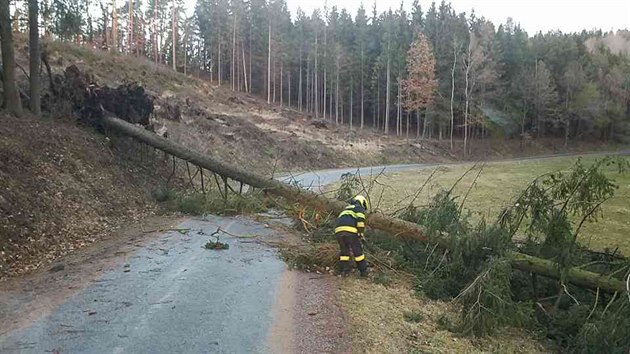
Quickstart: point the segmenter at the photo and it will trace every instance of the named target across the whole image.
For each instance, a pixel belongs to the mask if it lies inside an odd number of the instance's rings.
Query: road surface
[[[224,353],[267,352],[267,333],[273,321],[271,309],[278,292],[278,283],[286,267],[272,248],[262,246],[249,239],[240,239],[225,234],[221,234],[221,241],[231,245],[227,251],[207,250],[202,247],[210,239],[209,235],[220,227],[235,235],[258,235],[260,239],[271,234],[272,230],[248,219],[211,217],[206,220],[189,219],[177,227],[190,230],[186,235],[176,231],[166,232],[138,250],[123,263],[117,265],[46,316],[38,319],[25,328],[4,334],[0,340],[0,352],[27,352],[40,353],[53,350],[71,353],[171,353],[184,351],[198,353],[211,352]]]

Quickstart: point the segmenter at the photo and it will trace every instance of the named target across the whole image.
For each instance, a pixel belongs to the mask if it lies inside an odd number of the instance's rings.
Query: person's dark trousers
[[[367,264],[360,239],[357,234],[355,234],[348,232],[341,232],[336,234],[336,236],[340,249],[339,257],[341,274],[347,274],[351,268],[350,259],[351,261],[350,253],[354,254],[354,259],[361,274],[367,273]]]

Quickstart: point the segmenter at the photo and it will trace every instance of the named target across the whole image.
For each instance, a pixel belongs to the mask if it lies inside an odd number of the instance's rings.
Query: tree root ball
[[[65,69],[65,78],[61,96],[72,103],[79,116],[79,120],[86,124],[101,128],[101,120],[106,111],[130,123],[145,126],[149,125],[149,118],[154,109],[154,98],[145,91],[143,87],[134,82],[127,82],[120,85],[116,88],[105,86],[101,87],[95,81],[94,77],[79,70],[74,64]]]

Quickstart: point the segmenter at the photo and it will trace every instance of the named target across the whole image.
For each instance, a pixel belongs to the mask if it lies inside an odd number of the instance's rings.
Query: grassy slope
[[[549,172],[567,169],[575,162],[576,158],[560,157],[538,160],[530,160],[505,163],[501,162],[485,164],[480,176],[470,191],[464,206],[471,211],[475,219],[485,218],[492,222],[507,205],[535,178]],[[586,224],[579,239],[580,243],[591,248],[601,250],[607,248],[614,249],[618,247],[626,255],[630,254],[630,243],[628,239],[630,204],[630,174],[619,174],[612,168],[607,171],[620,187],[614,198],[606,202],[603,207],[603,217],[599,222]],[[383,189],[378,187],[371,194],[376,197],[383,191],[383,197],[380,208],[391,211],[408,204],[411,199],[406,196],[416,193],[416,189],[425,182],[433,170],[428,169],[422,171],[391,174],[380,178],[380,182],[390,187]],[[450,188],[473,164],[464,164],[454,166],[440,167],[415,202],[416,205],[425,205],[432,196],[441,188]],[[475,180],[479,167],[466,175],[454,189],[454,194],[463,198]],[[595,157],[586,157],[583,162],[593,161]]]

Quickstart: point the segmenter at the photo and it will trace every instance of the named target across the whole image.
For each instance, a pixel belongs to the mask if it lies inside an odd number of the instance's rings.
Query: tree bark
[[[465,69],[465,100],[464,123],[464,151],[463,153],[465,157],[467,154],[468,135],[469,131],[468,127],[469,113],[469,99],[470,101],[469,92],[469,81],[471,65],[471,50],[469,47],[468,54],[468,62]]]
[[[327,96],[327,68],[325,64],[324,63],[323,76],[323,95],[322,114],[323,118],[326,119]]]
[[[156,65],[159,64],[158,55],[158,37],[157,22],[158,0],[154,0],[153,21],[153,44],[154,60]]]
[[[354,129],[353,128],[353,82],[351,79],[350,88],[350,99],[349,112],[350,130]]]
[[[311,101],[312,95],[312,70],[311,55],[310,50],[307,57],[306,83],[306,98],[305,96],[306,101],[305,106],[306,104],[306,112],[311,113],[312,113],[312,99]]]
[[[188,33],[188,29],[186,25],[184,32],[183,41],[183,52],[184,56],[183,61],[183,71],[184,75],[187,75],[187,59],[188,61],[187,54],[187,47]]]
[[[118,20],[117,13],[116,0],[112,0],[113,5],[112,14],[112,31],[111,33],[112,37],[112,41],[111,39],[113,50],[116,52],[118,49]]]
[[[323,81],[323,94],[322,115],[324,119],[326,119],[327,97],[327,68],[328,64],[327,57],[327,28],[325,24],[324,27],[324,48]]]
[[[335,121],[337,126],[340,122],[339,121],[339,74],[340,70],[339,65],[339,56],[337,53],[336,62],[336,83],[335,104]]]
[[[133,0],[128,0],[128,41],[127,54],[131,54],[133,49],[132,50],[133,36],[133,25],[134,27],[133,21],[134,5]]]
[[[376,129],[379,130],[380,128],[380,113],[381,115],[380,106],[380,71],[379,69],[377,76],[376,88],[377,92],[376,108],[375,112],[376,112],[375,118],[376,122]]]
[[[400,73],[398,74],[397,83],[397,132],[397,136],[401,136],[402,134],[402,120],[401,99],[401,82]]]
[[[298,108],[301,113],[303,110],[303,90],[302,92],[303,86],[303,79],[302,81],[303,74],[303,70],[302,65],[303,67],[302,56],[302,47],[300,42],[299,59],[299,69],[298,90]]]
[[[102,122],[109,127],[172,155],[218,174],[225,178],[230,178],[272,194],[303,205],[322,211],[337,213],[344,209],[346,204],[340,201],[331,200],[319,194],[271,179],[257,175],[219,161],[188,148],[180,144],[157,135],[142,128],[112,116],[106,116]],[[371,213],[368,218],[369,226],[387,232],[397,238],[425,242],[436,243],[447,250],[450,246],[449,238],[437,237],[428,238],[422,226],[380,213]],[[626,283],[618,279],[576,268],[572,268],[567,271],[566,277],[567,281],[577,286],[611,292],[626,293]],[[516,252],[507,253],[513,268],[557,279],[561,276],[558,265],[552,261],[538,258]]]
[[[385,114],[384,131],[386,135],[388,134],[389,126],[390,101],[390,65],[389,48],[389,44],[388,47],[387,69],[386,86],[386,101]]]
[[[361,66],[360,70],[361,76],[360,90],[361,100],[361,112],[360,129],[364,129],[364,71],[364,52],[363,43],[362,41],[361,48]]]
[[[565,110],[567,115],[565,119],[564,125],[565,125],[564,143],[564,147],[567,147],[570,133],[570,117],[568,111],[569,107],[570,95],[570,89],[568,89],[566,95],[565,106]]]
[[[41,89],[40,68],[40,61],[41,59],[39,43],[39,13],[37,0],[28,0],[29,16],[29,70],[30,74],[29,78],[30,82],[30,109],[32,113],[37,116],[41,116],[41,104],[40,93]]]
[[[10,112],[16,116],[21,116],[23,113],[21,100],[16,83],[16,75],[15,71],[16,67],[13,38],[10,15],[9,0],[0,0],[0,34],[2,54],[2,70],[4,105]]]
[[[173,6],[172,11],[172,67],[174,71],[177,71],[176,66],[176,39],[177,41],[176,34],[177,30],[176,25],[177,20],[176,19],[176,10],[175,6]]]
[[[252,34],[251,29],[252,27],[250,23],[249,40],[249,45],[248,49],[249,53],[249,58],[248,62],[249,66],[249,91],[247,92],[251,93],[252,91],[253,82],[252,59]]]
[[[409,140],[410,124],[410,114],[408,111],[406,114],[406,138],[407,142]]]
[[[451,72],[451,87],[450,110],[451,115],[450,128],[450,146],[451,152],[454,147],[453,143],[454,123],[454,104],[455,82],[455,73],[457,57],[457,51],[455,42],[454,40],[453,52],[454,56],[452,69]]]
[[[315,59],[314,66],[315,64],[314,71],[314,101],[315,113],[315,117],[318,118],[319,112],[319,97],[318,76],[318,37],[316,32],[315,37]]]
[[[235,67],[236,61],[236,24],[237,18],[236,20],[236,15],[234,15],[233,26],[233,33],[232,52],[231,71],[231,75],[232,91],[235,91],[236,79],[235,81],[236,73],[236,65]]]
[[[416,110],[416,140],[420,138],[420,114],[419,110]]]
[[[103,21],[103,29],[101,35],[102,35],[101,48],[102,49],[104,49],[108,51],[110,50],[110,43],[108,27],[108,19],[109,15],[108,12],[108,7],[104,4],[101,1],[100,5]],[[46,24],[45,15],[44,18],[44,26],[47,27]]]
[[[271,102],[271,40],[272,36],[271,32],[272,30],[271,22],[269,22],[268,35],[268,58],[267,79],[267,103],[270,104]]]
[[[334,78],[331,78],[330,96],[328,106],[329,104],[329,118],[332,122],[333,116],[333,86]],[[331,75],[332,77],[332,72]]]
[[[427,137],[427,133],[429,124],[428,114],[428,108],[429,107],[425,108],[425,116],[423,122],[422,138],[423,140]]]
[[[251,84],[251,71],[250,74],[250,81],[248,82],[247,72],[246,67],[246,61],[244,45],[242,43],[242,56],[243,70],[244,82],[245,88],[245,92],[251,92],[249,91],[249,87]]]

